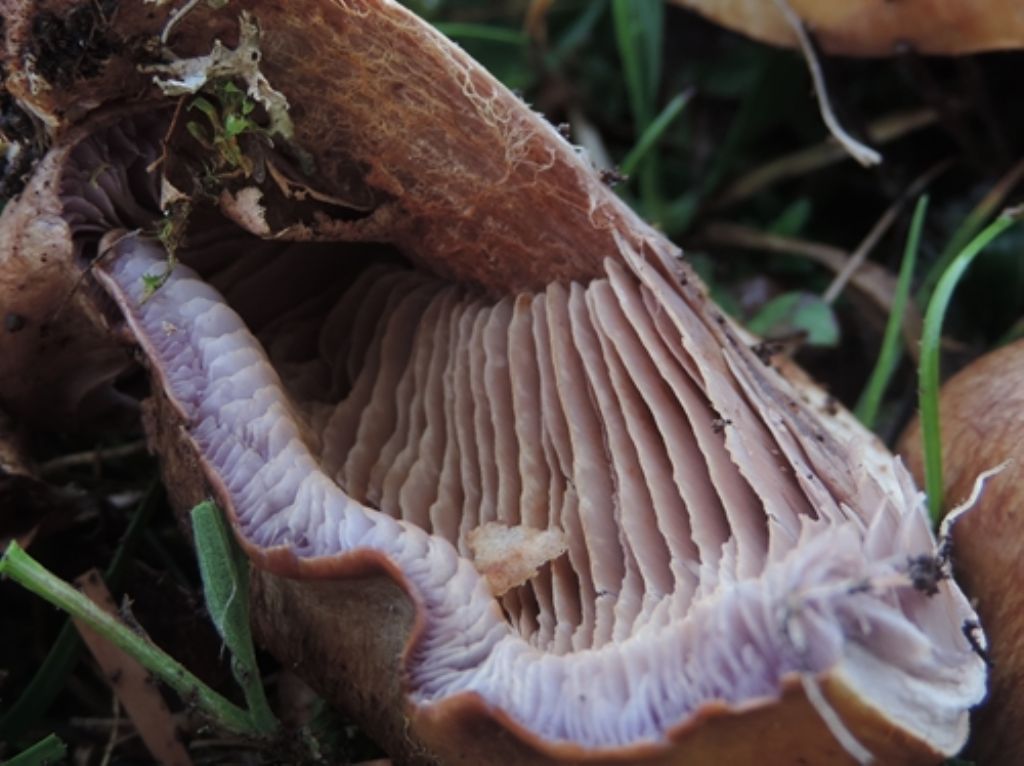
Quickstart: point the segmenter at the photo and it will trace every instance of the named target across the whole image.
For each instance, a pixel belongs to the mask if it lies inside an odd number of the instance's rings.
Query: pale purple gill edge
[[[760,576],[744,579],[726,565],[681,619],[652,621],[621,641],[559,655],[539,651],[520,637],[502,617],[482,578],[448,541],[353,501],[321,471],[289,414],[292,408],[259,343],[216,291],[183,266],[176,267],[167,283],[145,301],[142,275],[162,272],[166,262],[162,249],[152,241],[130,237],[118,244],[116,258],[106,259],[107,281],[150,359],[163,371],[169,394],[185,414],[191,437],[227,487],[244,535],[259,547],[285,546],[302,558],[329,557],[361,550],[377,550],[398,566],[423,606],[424,632],[410,662],[411,699],[422,706],[470,690],[543,739],[598,749],[665,740],[665,730],[682,723],[706,702],[723,701],[735,705],[778,697],[781,679],[794,672],[836,669],[852,684],[885,687],[886,703],[912,732],[926,725],[938,748],[955,751],[965,735],[965,711],[984,694],[984,681],[977,656],[949,637],[972,612],[956,588],[928,601],[917,594],[850,592],[842,583],[891,576],[909,551],[928,552],[931,538],[912,489],[865,518],[800,519],[795,542],[768,558]],[[633,273],[662,295],[668,282],[633,258]]]

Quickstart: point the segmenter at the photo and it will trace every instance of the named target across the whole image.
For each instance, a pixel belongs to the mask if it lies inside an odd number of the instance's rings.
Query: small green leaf
[[[244,96],[244,92],[233,82],[229,80],[225,80],[220,83],[219,88],[223,97],[227,98],[232,96],[239,97]]]
[[[255,723],[266,731],[276,728],[277,723],[265,697],[250,630],[249,613],[248,559],[235,541],[222,513],[212,501],[205,501],[191,511],[192,527],[207,608],[213,622],[232,656],[232,670],[245,695],[248,706]]]
[[[839,343],[839,326],[831,306],[814,293],[792,292],[776,297],[763,306],[756,316],[748,322],[748,327],[751,331],[768,338],[801,333],[806,335],[806,343],[813,346],[832,347]]]
[[[812,200],[805,196],[797,199],[787,206],[783,211],[768,227],[768,231],[777,235],[794,237],[800,234],[810,219],[813,208]]]
[[[189,104],[189,109],[196,109],[205,115],[215,130],[221,123],[220,112],[214,104],[204,97],[200,96],[195,96]]]
[[[143,300],[147,299],[157,292],[168,280],[170,276],[170,270],[167,270],[163,273],[158,275],[148,274],[143,274],[141,278],[143,285]]]
[[[243,116],[233,115],[229,115],[225,118],[224,129],[225,135],[229,138],[235,137],[249,130],[255,129],[255,124]]]
[[[186,128],[190,135],[202,146],[209,151],[213,149],[212,139],[203,127],[194,121],[190,121],[186,123]]]

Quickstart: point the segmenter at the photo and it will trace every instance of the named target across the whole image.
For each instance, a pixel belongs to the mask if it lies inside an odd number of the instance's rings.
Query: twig
[[[188,0],[185,5],[180,8],[172,14],[166,23],[160,37],[160,41],[163,46],[166,46],[171,32],[181,19],[190,12],[201,0]]]
[[[161,166],[165,164],[168,156],[168,150],[173,133],[177,126],[186,101],[186,96],[181,96],[177,101],[173,115],[167,129],[161,142],[161,155],[146,167],[146,173],[153,173]]]
[[[712,221],[699,231],[701,242],[706,241],[711,244],[754,249],[782,253],[795,254],[816,262],[836,272],[842,270],[850,254],[842,248],[830,244],[788,236],[760,230],[752,227],[725,221]]]
[[[548,36],[547,31],[547,16],[555,0],[531,0],[525,14],[523,27],[535,45],[542,48],[546,46]]]
[[[65,455],[55,458],[40,465],[38,470],[39,476],[46,476],[61,472],[71,468],[94,465],[135,456],[146,452],[147,444],[145,440],[137,440],[117,447],[101,448]]]
[[[112,694],[113,704],[113,713],[112,724],[100,764],[100,766],[109,766],[115,749],[118,743],[121,720],[121,704],[116,694]]]
[[[904,205],[911,199],[916,197],[939,175],[952,166],[952,160],[945,160],[930,168],[911,183],[903,193],[887,209],[872,228],[864,239],[853,252],[842,269],[836,276],[823,294],[823,301],[830,304],[836,300],[852,276],[863,264],[870,253],[896,220]]]
[[[53,313],[50,318],[51,322],[56,320],[67,306],[94,267],[102,260],[112,253],[119,244],[127,239],[142,234],[142,228],[132,230],[123,232],[112,241],[106,244],[79,274],[75,281]]]
[[[880,164],[883,157],[875,150],[851,136],[840,124],[832,109],[824,76],[811,39],[803,22],[786,0],[774,0],[776,5],[796,34],[813,80],[821,115],[829,131],[851,156],[864,166],[870,166]]]
[[[733,182],[711,201],[708,209],[717,210],[735,204],[774,184],[827,167],[850,156],[835,141],[827,140],[778,157],[753,169]],[[938,118],[937,112],[931,108],[897,112],[879,118],[868,125],[865,132],[875,144],[883,145],[935,124]]]

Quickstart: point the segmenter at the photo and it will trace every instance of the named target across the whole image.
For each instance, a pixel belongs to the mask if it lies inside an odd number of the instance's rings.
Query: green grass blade
[[[636,131],[643,137],[655,118],[655,103],[660,82],[664,8],[661,0],[613,0],[612,6],[614,27],[629,101]],[[662,217],[659,175],[660,169],[655,157],[650,154],[641,162],[637,173],[640,196],[646,216],[658,220]]]
[[[663,17],[663,6],[661,0],[613,0],[613,21],[631,109],[637,128],[642,131],[647,128],[654,116],[654,105],[660,81],[660,75]]]
[[[0,719],[0,740],[10,741],[26,732],[40,720],[64,687],[66,679],[80,658],[81,640],[71,621],[67,621],[62,627],[50,650],[21,694]],[[105,572],[105,580],[111,589],[117,589],[125,571],[127,563],[147,528],[149,520],[159,500],[163,496],[161,484],[155,479],[148,488],[128,525],[120,543]]]
[[[943,501],[941,431],[938,400],[940,377],[939,359],[942,324],[953,292],[964,273],[978,255],[995,239],[1020,219],[1020,209],[1005,213],[988,226],[957,254],[939,280],[926,310],[922,334],[919,368],[919,402],[925,469],[925,480],[929,511],[936,525],[941,517]]]
[[[526,46],[529,42],[529,38],[525,33],[517,29],[482,24],[455,22],[442,22],[435,25],[438,30],[447,37],[453,40],[473,41],[515,46]]]
[[[773,108],[773,97],[779,66],[774,54],[765,50],[758,50],[752,66],[756,74],[751,86],[747,89],[738,109],[718,147],[708,170],[679,198],[669,201],[662,216],[665,233],[671,237],[678,237],[687,231],[695,219],[698,211],[705,200],[711,197],[738,160],[741,150],[758,132],[757,126],[766,110]]]
[[[3,766],[46,766],[50,764],[56,764],[64,761],[67,751],[66,744],[54,734],[50,734],[39,742],[3,763]]]
[[[548,68],[552,70],[561,69],[570,56],[591,37],[598,22],[604,15],[608,0],[590,0],[576,19],[561,36],[548,58],[547,63]]]
[[[121,540],[104,573],[104,580],[111,589],[119,588],[131,557],[148,529],[150,520],[158,504],[164,498],[163,487],[158,477],[151,482],[128,524]]]
[[[990,210],[981,215],[978,211],[973,211],[964,218],[960,225],[954,232],[945,248],[941,252],[938,258],[925,275],[918,288],[916,296],[919,302],[926,303],[930,298],[940,278],[949,268],[953,261],[957,256],[983,228],[991,215]]]
[[[928,301],[939,279],[955,258],[981,230],[1003,204],[1008,196],[1024,178],[1024,161],[1020,161],[1010,169],[964,218],[935,262],[922,280],[917,292],[917,301],[923,305]]]
[[[627,154],[620,165],[620,171],[625,175],[631,175],[661,138],[674,121],[682,112],[692,96],[692,91],[687,91],[674,97],[643,132],[633,149]]]
[[[0,741],[15,741],[39,721],[45,714],[64,687],[66,679],[78,663],[82,646],[81,639],[69,619],[61,628],[48,653],[21,694],[0,720]]]
[[[243,735],[258,736],[265,733],[254,724],[248,713],[211,689],[179,663],[145,637],[139,634],[105,611],[76,589],[51,573],[37,562],[13,541],[0,560],[0,575],[6,576],[50,603],[85,623],[101,636],[137,660],[153,674],[206,714],[223,729]]]
[[[918,200],[910,226],[892,305],[885,330],[878,358],[865,388],[855,408],[855,414],[867,428],[873,429],[884,396],[902,354],[902,338],[901,333],[917,258],[921,234],[929,200],[926,194]]]
[[[258,727],[265,732],[274,730],[278,725],[265,696],[250,630],[249,609],[248,559],[237,544],[222,513],[212,501],[206,501],[195,507],[191,513],[193,532],[207,609],[215,626],[231,654],[233,673],[244,693],[250,713]]]

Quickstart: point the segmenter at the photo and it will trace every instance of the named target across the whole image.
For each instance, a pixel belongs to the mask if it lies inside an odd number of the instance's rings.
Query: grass
[[[958,251],[939,279],[929,302],[922,333],[919,369],[919,395],[925,470],[925,486],[929,509],[936,526],[943,513],[942,447],[939,402],[940,374],[940,348],[943,324],[953,293],[964,274],[978,256],[995,240],[1019,220],[1021,211],[1006,211]]]
[[[248,609],[248,562],[230,535],[219,511],[210,503],[203,503],[192,511],[197,554],[203,579],[205,603],[232,659],[232,668],[245,694],[248,708],[241,708],[214,690],[133,626],[106,612],[78,590],[50,572],[12,540],[0,561],[0,574],[37,595],[87,626],[140,663],[190,705],[205,715],[221,730],[251,737],[272,737],[280,727],[266,700],[249,628]]]
[[[49,651],[22,692],[0,717],[0,741],[10,741],[36,724],[61,692],[71,671],[79,658],[81,641],[70,620],[65,620]],[[111,588],[117,589],[121,587],[130,559],[135,555],[141,539],[152,517],[155,506],[163,494],[157,482],[151,482],[133,514],[105,570],[104,579]]]
[[[880,407],[902,353],[902,330],[904,326],[906,309],[918,256],[922,231],[929,199],[925,194],[919,199],[914,212],[899,273],[898,282],[891,311],[888,317],[877,362],[855,408],[855,414],[867,428],[871,428],[875,425]]]
[[[656,105],[661,80],[662,50],[664,31],[664,5],[650,0],[612,0],[612,13],[616,38],[635,132],[641,135],[637,145],[626,158],[635,160],[629,170],[623,169],[628,175],[636,167],[642,208],[651,219],[660,219],[662,202],[658,164],[652,141],[645,150],[639,151],[644,137],[655,123]]]
[[[50,734],[35,744],[8,760],[4,761],[4,766],[45,766],[62,762],[67,754],[67,745],[55,735]]]
[[[627,153],[620,165],[620,170],[623,175],[630,176],[642,163],[647,164],[647,160],[664,134],[682,112],[691,94],[683,93],[675,96],[664,108],[647,126],[638,139],[635,146]]]
[[[1024,143],[1024,103],[1017,96],[1022,54],[1001,54],[955,62],[923,61],[916,70],[904,60],[824,60],[833,100],[846,125],[857,132],[873,122],[885,126],[884,164],[876,170],[862,170],[828,145],[800,54],[760,46],[655,0],[558,0],[534,27],[525,25],[527,2],[483,4],[466,0],[423,0],[411,4],[553,122],[590,128],[589,156],[604,157],[628,178],[616,190],[681,245],[722,305],[744,323],[792,344],[797,360],[890,445],[920,405],[925,441],[929,503],[934,515],[942,506],[937,394],[945,374],[1021,332],[1024,303],[1021,228],[996,212],[1019,199]],[[140,620],[167,651],[126,638],[120,623],[105,627],[147,657],[222,729],[261,734],[277,728],[264,691],[276,667],[258,659],[246,630],[244,569],[214,508],[196,509],[198,567],[158,492],[145,493],[155,467],[142,457],[105,460],[53,473],[50,485],[78,492],[74,514],[32,541],[32,557],[53,574],[47,577],[16,549],[3,565],[71,608],[77,599],[57,586],[89,566],[101,566],[113,591],[132,594]],[[0,666],[8,669],[0,712],[1,757],[25,758],[51,732],[58,731],[72,755],[97,745],[93,736],[70,721],[109,716],[109,690],[81,658],[80,643],[68,620],[7,584],[3,588],[6,636],[0,638]],[[850,252],[898,197],[928,168],[950,158],[954,165],[869,253],[869,259],[892,277],[886,311],[849,286],[832,306],[819,300],[834,275],[819,264],[798,254],[769,256],[752,246],[719,246],[710,238],[711,224],[724,222]],[[94,446],[76,436],[39,434],[32,447],[40,462]],[[223,114],[191,113],[210,142],[220,139],[230,160],[232,136]],[[179,635],[173,624],[194,597],[204,601],[213,621],[195,620]],[[915,305],[926,309],[919,348],[900,334]],[[924,83],[920,68],[940,75],[973,71],[975,87],[962,90],[951,76]],[[379,751],[347,738],[341,745],[347,757],[372,756]],[[222,643],[231,659],[204,667],[189,649],[216,658]],[[227,749],[211,759],[237,763],[238,751]],[[126,506],[119,497],[143,492],[145,499]],[[912,358],[920,354],[920,386]]]

